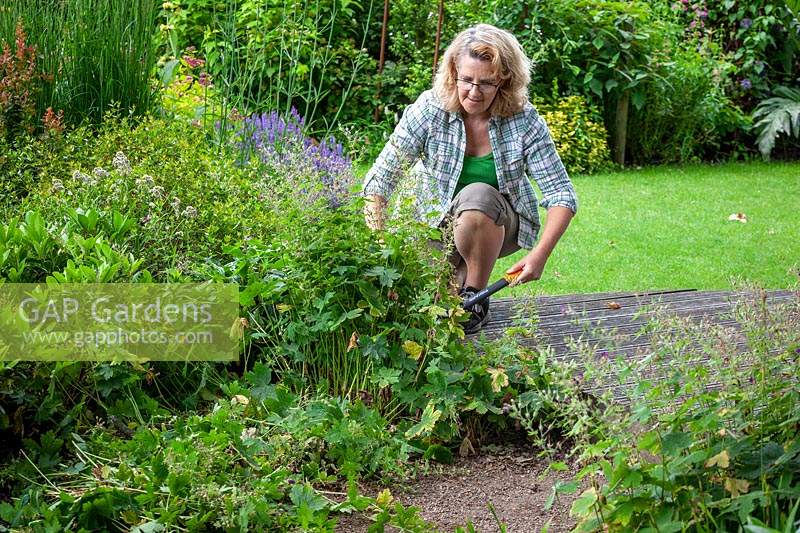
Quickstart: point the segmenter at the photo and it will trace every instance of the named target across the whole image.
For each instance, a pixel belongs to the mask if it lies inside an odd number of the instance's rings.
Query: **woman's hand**
[[[573,216],[573,212],[568,207],[554,206],[548,210],[547,216],[539,242],[523,259],[519,261],[506,271],[507,275],[518,271],[522,271],[509,286],[515,286],[533,280],[537,280],[541,278],[546,263],[552,251],[569,224]]]
[[[515,286],[533,280],[539,280],[543,272],[548,256],[547,254],[543,254],[537,246],[523,258],[506,271],[507,274],[512,274],[519,271],[519,275],[510,283],[510,286]]]

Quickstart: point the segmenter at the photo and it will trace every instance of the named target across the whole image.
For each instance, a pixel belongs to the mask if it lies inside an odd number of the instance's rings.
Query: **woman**
[[[445,52],[432,89],[425,92],[406,110],[391,137],[365,178],[366,221],[372,229],[383,229],[387,201],[394,190],[404,166],[415,162],[416,201],[420,218],[435,226],[445,227],[448,220],[453,219],[455,251],[451,260],[463,279],[461,294],[465,299],[486,286],[497,259],[523,248],[531,251],[509,269],[508,273],[520,272],[513,285],[540,279],[547,260],[577,209],[577,198],[545,123],[529,102],[530,63],[516,38],[508,32],[486,24],[479,24],[460,33]],[[478,331],[489,318],[488,300],[473,307],[464,329],[467,334]],[[538,205],[547,209],[546,221],[540,235]],[[542,202],[538,201],[529,177],[535,180],[542,194]]]

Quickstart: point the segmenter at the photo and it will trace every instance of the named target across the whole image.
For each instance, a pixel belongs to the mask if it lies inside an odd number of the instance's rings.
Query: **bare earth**
[[[393,496],[403,504],[420,508],[422,517],[443,531],[450,531],[471,521],[477,532],[494,532],[500,529],[487,504],[493,504],[499,520],[503,522],[510,533],[541,532],[546,525],[548,533],[567,532],[575,525],[568,513],[571,505],[577,494],[559,497],[549,511],[544,511],[545,504],[557,480],[568,481],[577,469],[573,464],[567,472],[546,471],[549,460],[537,457],[532,449],[508,446],[481,451],[478,455],[466,458],[457,458],[454,465],[442,467],[439,472],[422,476],[401,487],[390,487]],[[365,532],[370,524],[369,518],[361,515],[343,515],[336,530],[342,533]],[[364,494],[374,496],[385,487],[365,485],[361,487]]]

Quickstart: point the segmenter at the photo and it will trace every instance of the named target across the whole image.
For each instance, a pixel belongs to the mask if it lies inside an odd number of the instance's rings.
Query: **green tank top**
[[[490,153],[484,156],[471,156],[465,155],[462,170],[455,190],[454,197],[466,186],[473,183],[485,183],[499,190],[495,163],[493,153]]]

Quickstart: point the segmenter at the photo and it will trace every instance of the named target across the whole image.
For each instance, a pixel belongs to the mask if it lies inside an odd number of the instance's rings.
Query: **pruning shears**
[[[522,269],[509,274],[505,274],[502,278],[473,295],[462,303],[462,308],[467,309],[477,304],[482,302],[490,296],[507,286],[517,278],[522,273]]]

